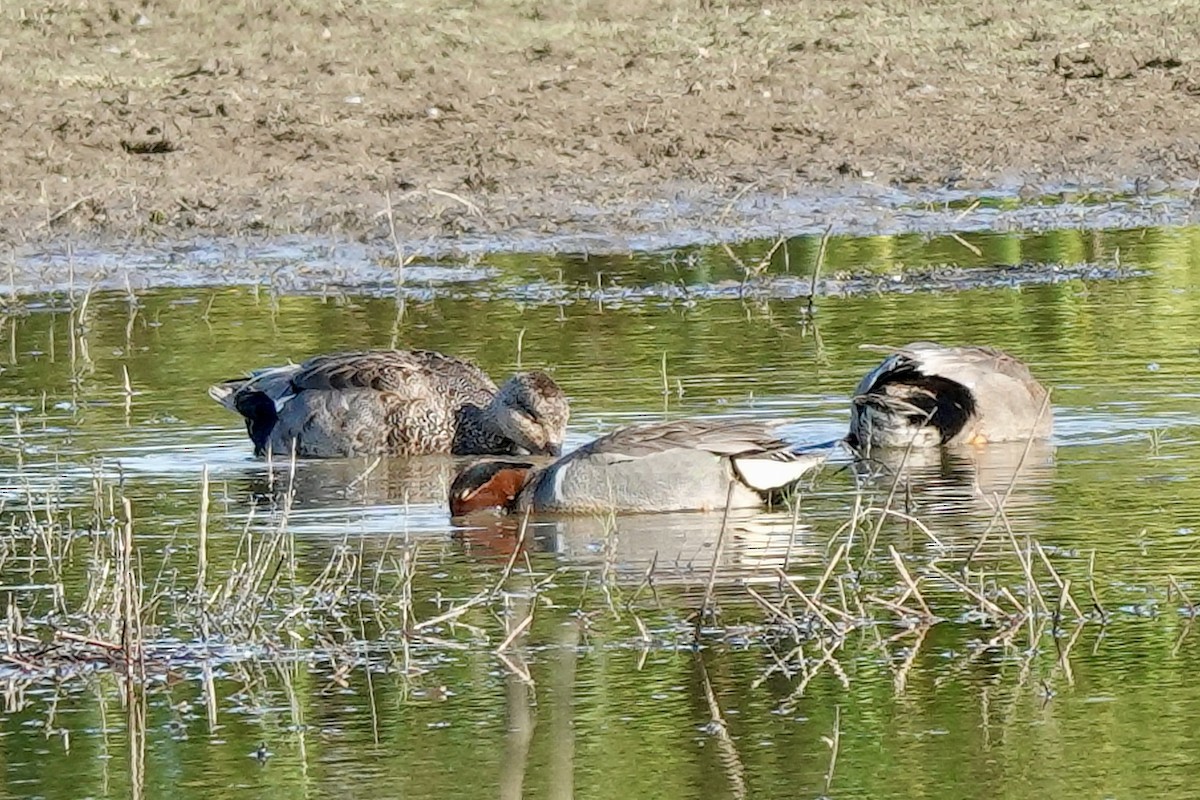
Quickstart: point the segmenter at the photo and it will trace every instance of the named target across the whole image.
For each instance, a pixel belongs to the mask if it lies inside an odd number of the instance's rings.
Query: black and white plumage
[[[891,354],[861,380],[853,395],[848,443],[860,451],[876,447],[925,447],[1048,438],[1054,425],[1048,390],[1035,378],[1025,363],[998,349],[978,346],[944,346],[931,342],[915,342],[895,349],[866,345],[864,349],[882,350]]]

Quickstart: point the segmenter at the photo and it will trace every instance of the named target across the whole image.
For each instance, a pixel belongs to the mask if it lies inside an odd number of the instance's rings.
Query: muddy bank
[[[545,237],[635,239],[668,231],[792,226],[798,216],[791,198],[831,188],[835,194],[943,188],[1039,196],[1060,182],[1134,192],[1189,191],[1200,174],[1194,131],[1200,126],[1200,7],[1158,2],[1137,5],[1040,0],[1014,9],[998,0],[921,4],[900,1],[715,4],[681,0],[645,7],[627,0],[560,5],[506,0],[464,3],[353,4],[338,8],[305,1],[250,11],[208,1],[123,7],[96,3],[0,9],[6,33],[0,68],[0,237],[12,244],[63,239],[140,240],[304,234],[386,243],[394,231],[406,254],[430,241],[468,241],[500,235],[531,243]]]

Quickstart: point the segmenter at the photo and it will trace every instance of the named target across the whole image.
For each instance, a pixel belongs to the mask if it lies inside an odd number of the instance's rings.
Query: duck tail
[[[237,413],[241,413],[237,407],[235,400],[235,396],[238,390],[246,384],[249,379],[241,378],[222,382],[209,387],[208,393],[211,398],[229,410]]]

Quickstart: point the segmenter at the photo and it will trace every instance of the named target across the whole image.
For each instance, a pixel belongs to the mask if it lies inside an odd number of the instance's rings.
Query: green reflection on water
[[[1191,752],[1191,723],[1200,712],[1191,676],[1198,653],[1193,642],[1176,654],[1126,625],[1111,631],[1095,656],[1096,632],[1082,636],[1073,663],[1074,686],[1068,686],[1046,657],[1023,682],[1019,665],[981,662],[958,674],[942,649],[966,646],[953,632],[935,635],[897,696],[892,669],[868,652],[845,661],[850,688],[826,677],[810,683],[802,700],[779,712],[795,683],[780,679],[753,686],[765,665],[760,652],[725,648],[703,653],[654,653],[639,668],[636,652],[596,648],[577,654],[575,622],[559,620],[535,640],[554,645],[532,664],[533,689],[514,677],[495,674],[487,656],[457,658],[436,672],[445,689],[378,675],[369,686],[359,669],[340,687],[305,666],[285,671],[301,705],[293,715],[280,673],[269,671],[221,681],[222,727],[210,736],[202,717],[203,699],[191,681],[154,692],[150,709],[147,796],[293,796],[301,790],[323,797],[366,794],[564,797],[645,797],[780,795],[819,796],[823,789],[836,708],[840,708],[840,749],[831,794],[850,797],[1027,797],[1032,793],[1185,796],[1198,774]],[[98,794],[128,794],[122,709],[110,681],[99,680],[96,691],[59,699],[57,723],[74,729],[69,753],[59,740],[22,730],[43,716],[35,698],[29,711],[6,715],[9,786],[28,780],[44,796],[75,796],[85,786]],[[707,677],[728,729],[728,741],[712,731],[704,684]],[[248,756],[264,739],[273,753],[263,766]],[[1045,701],[1037,681],[1053,677],[1060,693]],[[106,739],[92,733],[106,722],[112,730]]]
[[[963,232],[951,235],[831,236],[827,243],[821,274],[830,275],[849,272],[887,275],[906,269],[953,265],[969,268],[1019,265],[1023,263],[1070,265],[1088,263],[1100,265],[1121,264],[1160,268],[1191,269],[1200,240],[1200,228],[1145,228],[1114,230],[1064,228],[1035,232],[1009,233],[990,231]],[[700,246],[681,249],[669,255],[642,253],[609,257],[493,255],[485,263],[501,270],[501,280],[519,283],[537,278],[596,287],[614,279],[626,285],[660,281],[699,284],[744,279],[743,265],[755,269],[770,255],[764,274],[810,276],[821,248],[821,236],[799,236],[787,239],[780,247],[775,240],[752,241],[734,248],[735,260],[723,246]]]
[[[574,442],[633,417],[725,413],[796,417],[799,438],[830,439],[845,425],[847,394],[875,358],[858,344],[928,338],[992,343],[1023,355],[1055,390],[1059,444],[1016,488],[1008,513],[1015,535],[1036,537],[1077,587],[1086,585],[1089,553],[1095,549],[1099,596],[1116,618],[1110,629],[1044,631],[1033,654],[977,649],[995,631],[960,619],[931,629],[908,664],[915,634],[882,648],[889,631],[856,633],[841,654],[842,679],[827,669],[810,680],[769,670],[776,661],[761,641],[740,642],[736,627],[762,618],[732,579],[718,591],[729,638],[714,636],[695,654],[677,628],[695,606],[716,535],[703,521],[622,523],[616,543],[583,523],[537,527],[531,565],[538,576],[558,574],[540,602],[522,649],[532,688],[492,653],[510,623],[481,607],[461,618],[490,636],[463,649],[429,647],[413,653],[414,675],[379,669],[396,665],[395,608],[353,619],[378,646],[369,681],[362,651],[329,649],[303,634],[277,666],[265,658],[223,661],[216,674],[218,729],[209,731],[202,685],[186,661],[150,688],[147,724],[146,795],[186,797],[336,795],[595,797],[818,796],[824,789],[836,708],[840,708],[840,748],[830,790],[834,797],[1024,797],[1037,794],[1187,797],[1199,774],[1191,743],[1200,697],[1193,680],[1200,654],[1165,587],[1170,574],[1189,590],[1197,579],[1196,415],[1200,252],[1196,229],[1103,232],[1055,231],[1023,236],[966,233],[956,238],[879,237],[831,239],[824,270],[893,270],[941,263],[1120,262],[1149,272],[1131,280],[823,299],[810,319],[805,301],[637,301],[616,308],[576,298],[560,305],[445,297],[399,309],[383,299],[271,297],[244,289],[145,292],[132,310],[122,294],[93,296],[76,337],[64,303],[3,321],[3,338],[5,519],[19,518],[20,485],[56,485],[80,527],[87,525],[91,466],[99,456],[120,471],[134,505],[145,573],[179,570],[184,584],[193,579],[199,472],[210,465],[215,499],[209,544],[215,581],[233,564],[252,495],[274,493],[233,417],[206,398],[206,385],[256,366],[342,347],[431,347],[474,357],[497,377],[521,365],[551,368],[572,399]],[[406,532],[420,543],[414,589],[422,618],[495,582],[512,550],[512,538],[490,530],[450,532],[433,467],[428,491],[397,499],[419,482],[408,468],[384,467],[353,496],[338,493],[361,466],[303,466],[297,476],[296,582],[312,582],[342,547],[375,566]],[[107,673],[60,685],[14,683],[1,723],[0,749],[11,791],[46,796],[129,795],[129,742],[119,683]],[[570,259],[494,257],[501,284],[541,277],[574,285],[741,281],[741,268],[715,248],[661,257]],[[791,557],[794,570],[816,572],[825,544],[846,518],[852,478],[839,472],[822,480],[804,500],[804,526],[794,547],[783,543],[784,524],[742,531],[725,567],[738,578]],[[953,548],[974,542],[992,516],[974,487],[1003,492],[1012,469],[937,463],[911,485],[906,503]],[[769,273],[811,271],[820,241],[807,237],[774,254]],[[65,594],[78,604],[89,568],[81,547],[62,567]],[[626,608],[655,549],[664,565],[660,585]],[[930,547],[918,533],[897,524],[884,530],[888,542],[908,553]],[[44,591],[7,589],[31,617],[52,613]],[[774,243],[761,241],[738,251],[745,264],[756,263]],[[4,562],[5,583],[27,583],[26,565]],[[170,628],[171,605],[164,600],[155,618],[181,639],[190,631]],[[249,756],[261,741],[274,753],[263,765]],[[11,404],[22,405],[22,440],[16,440]],[[527,610],[516,592],[508,615],[519,619]],[[644,650],[638,616],[655,644]],[[668,554],[686,541],[688,560]],[[125,370],[134,392],[126,409]]]

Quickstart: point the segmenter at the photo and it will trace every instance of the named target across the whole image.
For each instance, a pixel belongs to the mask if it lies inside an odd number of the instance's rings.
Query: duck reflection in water
[[[350,505],[433,504],[442,507],[454,476],[464,463],[463,459],[445,455],[424,456],[297,460],[293,474],[291,461],[277,460],[270,464],[249,461],[241,478],[235,482],[247,493],[281,505],[287,493],[293,492],[292,504],[304,508],[336,508]]]
[[[654,583],[703,587],[716,555],[718,584],[741,580],[755,574],[770,574],[775,567],[820,563],[823,541],[814,536],[810,527],[786,508],[771,510],[732,510],[728,515],[687,512],[649,514],[583,515],[526,518],[516,515],[474,515],[461,521],[454,535],[473,557],[506,560],[523,544],[531,551],[555,554],[565,565],[602,572],[620,585],[639,585],[653,566]]]
[[[873,502],[881,506],[891,498],[892,506],[922,520],[937,520],[939,535],[973,540],[992,523],[998,509],[1003,509],[1004,521],[1017,533],[1037,530],[1039,517],[1054,501],[1055,447],[1044,439],[1025,442],[1000,442],[983,446],[904,450],[896,448],[874,448],[869,458],[858,458],[852,463],[857,486],[873,496]]]

